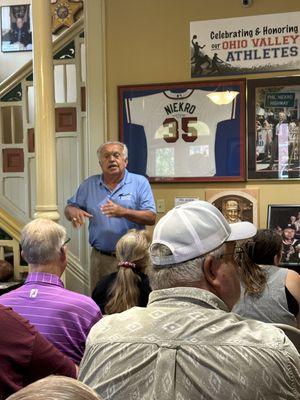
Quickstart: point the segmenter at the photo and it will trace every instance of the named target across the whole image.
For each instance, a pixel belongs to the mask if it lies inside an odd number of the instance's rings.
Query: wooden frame
[[[150,181],[159,182],[214,181],[245,181],[244,153],[245,149],[245,79],[216,81],[126,86],[118,86],[119,106],[119,132],[120,138],[129,148],[129,170],[148,176]],[[217,99],[212,100],[209,94]]]
[[[3,150],[2,148],[3,166],[3,172],[24,172],[24,152],[22,148],[4,148]]]
[[[248,179],[300,179],[300,77],[283,77],[281,78],[249,80],[247,83],[248,95],[247,101],[248,107]]]
[[[246,189],[229,188],[223,189],[205,189],[205,200],[211,203],[217,207],[222,213],[230,224],[231,223],[242,221],[247,221],[253,223],[257,228],[259,225],[258,207],[259,189],[254,187]],[[234,219],[236,214],[236,220]],[[234,213],[234,209],[236,212]]]
[[[283,246],[281,265],[290,267],[299,271],[300,271],[300,205],[289,205],[275,204],[275,205],[268,205],[267,227],[275,231],[282,236]],[[287,243],[290,241],[286,238],[289,237],[291,243]]]
[[[1,7],[1,52],[15,52],[32,51],[32,40],[31,23],[30,6],[29,4],[6,6]]]
[[[55,108],[55,126],[56,132],[73,132],[77,130],[77,120],[76,107],[59,107]]]

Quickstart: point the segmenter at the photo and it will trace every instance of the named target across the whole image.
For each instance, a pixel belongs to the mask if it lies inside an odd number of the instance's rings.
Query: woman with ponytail
[[[232,311],[246,318],[259,320],[264,322],[281,323],[286,324],[300,328],[300,277],[296,271],[278,267],[281,260],[282,250],[282,237],[270,229],[258,230],[256,235],[242,247],[243,255],[241,262],[241,277],[242,283],[240,299]]]
[[[148,297],[151,290],[148,278],[145,271],[148,266],[150,261],[149,254],[149,249],[150,239],[146,230],[138,230],[132,229],[127,232],[118,242],[116,246],[116,256],[118,263],[118,272],[106,276],[101,279],[96,286],[92,294],[92,298],[99,306],[103,314],[111,314],[124,311],[134,306],[146,307],[148,301]]]

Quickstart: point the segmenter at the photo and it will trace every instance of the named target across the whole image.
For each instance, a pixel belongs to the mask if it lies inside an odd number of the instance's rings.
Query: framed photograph
[[[284,266],[293,267],[297,267],[300,272],[300,205],[269,205],[268,210],[267,227],[275,231],[282,236],[283,251],[281,263]]]
[[[259,190],[258,188],[244,189],[239,189],[233,188],[231,189],[209,189],[205,190],[205,200],[211,203],[217,207],[225,217],[229,223],[233,223],[243,221],[247,221],[252,223],[258,228],[258,206]]]
[[[247,105],[248,103],[248,179],[300,179],[300,76],[269,79],[248,80],[247,84],[248,94]]]
[[[7,52],[32,51],[32,35],[31,26],[30,5],[27,4],[25,5],[5,6],[1,7],[1,52]]]
[[[223,81],[195,82],[126,86],[118,86],[119,106],[119,128],[120,140],[125,142],[129,150],[129,170],[147,176],[150,181],[159,182],[210,181],[245,181],[245,80]]]

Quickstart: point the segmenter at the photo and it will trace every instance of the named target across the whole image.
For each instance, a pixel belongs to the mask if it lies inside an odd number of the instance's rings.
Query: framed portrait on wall
[[[233,223],[243,221],[247,221],[252,223],[258,228],[258,204],[259,190],[258,188],[244,189],[233,189],[209,189],[205,190],[205,200],[211,203],[219,209],[229,223]]]
[[[32,51],[32,34],[31,25],[30,4],[25,5],[5,6],[1,7],[1,52],[9,52]]]
[[[123,86],[118,86],[119,108],[119,130],[120,138],[129,148],[129,161],[128,168],[133,172],[145,175],[153,182],[216,181],[245,181],[245,81],[241,80],[219,81]]]
[[[268,79],[247,80],[248,95],[248,179],[300,179],[300,76]]]
[[[268,208],[267,227],[273,230],[282,236],[283,250],[281,264],[285,266],[296,267],[300,270],[300,205],[279,205],[269,205]]]

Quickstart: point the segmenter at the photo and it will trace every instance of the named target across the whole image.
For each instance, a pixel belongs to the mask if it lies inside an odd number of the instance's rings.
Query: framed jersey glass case
[[[129,154],[128,169],[132,172],[145,175],[153,182],[216,181],[245,181],[245,79],[233,80],[195,82],[126,86],[118,86],[119,110],[119,138],[128,146]]]

